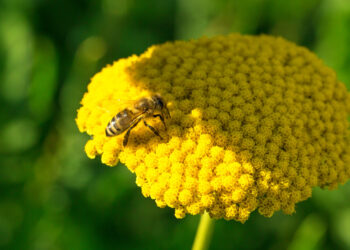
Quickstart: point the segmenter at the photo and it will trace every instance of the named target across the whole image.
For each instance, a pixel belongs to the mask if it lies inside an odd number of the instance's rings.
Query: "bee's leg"
[[[159,114],[155,114],[157,115],[153,115],[153,117],[159,117],[161,120],[165,128],[165,130],[167,130],[166,123],[165,123],[163,115]]]
[[[144,125],[148,127],[154,134],[158,136],[162,139],[163,139],[155,128],[148,124],[147,124],[145,120],[144,121]]]
[[[123,142],[123,146],[125,147],[127,145],[130,132],[139,122],[141,119],[140,119],[136,121],[127,131],[124,137]]]

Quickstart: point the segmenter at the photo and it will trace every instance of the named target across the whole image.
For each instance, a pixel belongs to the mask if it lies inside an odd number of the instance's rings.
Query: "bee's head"
[[[163,109],[163,108],[165,105],[163,98],[159,95],[155,95],[154,97],[153,95],[153,98],[157,106],[160,110]]]
[[[170,115],[166,104],[163,98],[158,94],[157,94],[152,97],[156,104],[158,110],[159,109],[162,113],[164,112],[167,118],[170,118]]]

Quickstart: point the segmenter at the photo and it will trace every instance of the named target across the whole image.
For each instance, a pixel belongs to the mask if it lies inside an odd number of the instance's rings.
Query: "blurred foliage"
[[[112,168],[102,165],[99,159],[89,160],[82,149],[89,136],[78,133],[74,120],[79,104],[90,78],[105,65],[119,58],[141,53],[150,45],[176,39],[187,39],[236,32],[248,34],[259,34],[263,33],[282,36],[312,50],[337,72],[339,78],[350,86],[350,0],[249,0],[243,1],[231,0],[151,0],[147,1],[125,0],[66,0],[56,1],[34,0],[1,0],[0,5],[0,233],[0,249],[190,249],[200,217],[189,216],[182,220],[176,220],[171,209],[160,209],[149,199],[145,199],[135,184],[135,177],[122,165]],[[244,225],[233,221],[217,220],[211,247],[218,249],[350,249],[350,182],[335,191],[315,189],[313,198],[297,205],[297,213],[290,217],[280,213],[268,219],[254,213]]]

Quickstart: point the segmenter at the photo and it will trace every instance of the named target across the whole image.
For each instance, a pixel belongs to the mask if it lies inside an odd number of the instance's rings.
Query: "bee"
[[[126,108],[115,115],[110,121],[107,126],[105,130],[106,136],[109,137],[115,136],[120,134],[127,130],[123,140],[123,144],[124,148],[127,145],[130,132],[142,119],[144,125],[148,128],[157,136],[163,139],[157,130],[146,122],[145,118],[153,117],[155,118],[159,118],[163,124],[166,130],[165,118],[170,119],[170,114],[166,104],[164,100],[160,95],[157,94],[152,96],[146,97],[136,100],[131,108]]]

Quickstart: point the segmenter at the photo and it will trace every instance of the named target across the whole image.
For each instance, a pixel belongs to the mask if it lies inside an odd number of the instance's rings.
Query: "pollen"
[[[156,201],[157,206],[173,208],[176,218],[208,212],[211,217],[244,222],[255,209],[268,218],[281,209],[286,215],[295,212],[295,204],[312,196],[312,188],[317,186],[332,189],[350,179],[350,134],[348,118],[350,114],[350,94],[343,83],[338,80],[334,71],[323,64],[319,58],[307,49],[278,37],[231,34],[188,41],[176,41],[150,47],[145,53],[116,61],[93,76],[81,103],[76,120],[79,130],[91,136],[85,146],[87,157],[94,158],[100,154],[102,163],[112,166],[122,163],[136,176],[136,183],[141,189],[143,195]],[[131,130],[127,147],[122,147],[125,133],[110,137],[105,136],[106,126],[117,113],[126,108],[130,108],[128,102],[155,94],[161,95],[166,102],[171,118],[165,120],[167,130],[161,120],[154,117],[146,118],[148,123],[158,131],[161,137],[157,136],[141,122]]]

